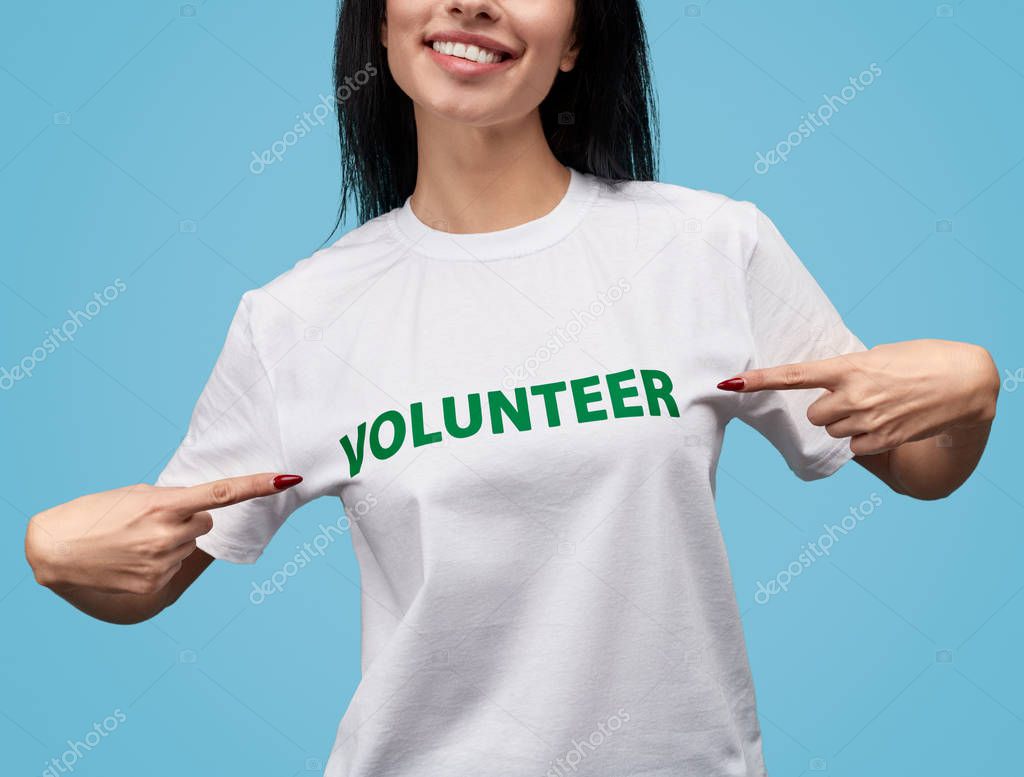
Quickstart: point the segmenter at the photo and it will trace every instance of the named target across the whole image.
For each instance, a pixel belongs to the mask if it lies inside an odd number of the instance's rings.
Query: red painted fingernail
[[[283,490],[294,486],[302,482],[303,478],[301,476],[288,474],[276,476],[273,480],[274,487],[279,490]]]
[[[743,378],[736,377],[725,380],[717,384],[717,388],[719,389],[731,391],[737,391],[743,389],[745,384]]]

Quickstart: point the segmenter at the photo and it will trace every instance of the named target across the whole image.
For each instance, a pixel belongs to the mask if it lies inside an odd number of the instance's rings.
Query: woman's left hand
[[[718,386],[725,389],[746,392],[795,389],[822,388],[828,390],[808,407],[807,417],[814,425],[823,426],[832,437],[851,438],[851,448],[855,455],[871,455],[894,449],[905,443],[937,436],[961,428],[987,425],[993,420],[1000,383],[999,372],[987,350],[974,344],[935,339],[922,339],[875,346],[868,350],[821,360],[746,371]]]

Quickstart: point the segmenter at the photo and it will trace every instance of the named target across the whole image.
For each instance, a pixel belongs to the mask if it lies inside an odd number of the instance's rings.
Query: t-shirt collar
[[[598,193],[597,177],[569,167],[570,179],[567,190],[555,208],[538,218],[513,227],[490,232],[458,234],[435,229],[421,221],[412,210],[409,197],[402,206],[390,212],[389,224],[396,237],[417,253],[434,258],[459,261],[490,260],[509,258],[537,252],[558,243],[576,228]]]

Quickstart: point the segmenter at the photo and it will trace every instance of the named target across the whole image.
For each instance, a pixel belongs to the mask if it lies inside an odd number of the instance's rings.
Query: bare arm
[[[996,412],[996,403],[1000,386],[999,373],[988,351],[978,345],[944,340],[924,339],[877,346],[871,349],[822,360],[751,370],[719,385],[725,390],[754,391],[817,388],[827,389],[808,407],[807,418],[836,438],[848,438],[856,461],[899,493],[926,500],[939,499],[953,493],[974,471],[984,451]]]
[[[854,456],[854,460],[888,485],[896,492],[927,500],[944,498],[961,486],[974,471],[986,446],[991,427],[991,421],[972,427],[950,430],[936,437],[905,443],[896,448],[879,454]]]
[[[300,476],[263,474],[225,479],[191,487],[167,488],[142,484],[84,496],[40,513],[30,520],[25,539],[25,555],[38,581],[90,616],[109,622],[127,624],[149,619],[177,600],[214,559],[196,546],[196,539],[212,530],[213,520],[208,510],[274,494],[301,481]]]
[[[86,587],[63,586],[58,583],[50,586],[53,591],[81,611],[100,620],[120,625],[134,624],[150,619],[175,602],[213,561],[213,557],[197,548],[183,562],[179,570],[163,588],[152,593],[144,594],[108,592]]]

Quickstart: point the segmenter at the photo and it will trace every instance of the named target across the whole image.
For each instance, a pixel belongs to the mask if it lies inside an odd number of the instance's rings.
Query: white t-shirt
[[[341,722],[326,772],[331,777],[434,777],[468,774],[538,777],[570,775],[764,775],[762,745],[743,633],[714,503],[715,472],[725,425],[736,416],[762,432],[803,480],[828,476],[852,457],[848,442],[810,424],[804,413],[819,390],[737,393],[718,390],[715,383],[747,368],[817,359],[865,349],[767,217],[750,203],[659,182],[608,183],[572,169],[569,189],[554,210],[536,220],[498,232],[456,235],[422,224],[408,204],[364,224],[241,300],[221,355],[195,408],[187,437],[157,481],[159,485],[188,485],[226,476],[272,471],[302,474],[304,483],[279,495],[215,510],[213,529],[197,545],[216,558],[253,563],[291,511],[319,496],[340,496],[347,509],[362,581],[362,679]]]

